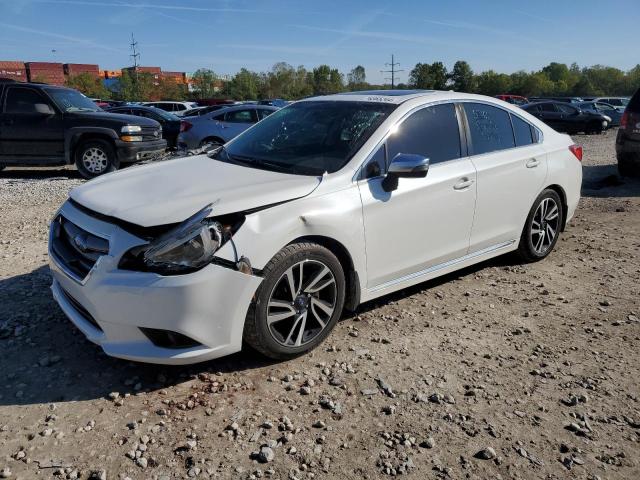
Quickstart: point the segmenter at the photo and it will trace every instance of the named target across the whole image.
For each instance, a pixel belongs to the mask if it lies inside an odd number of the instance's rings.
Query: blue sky
[[[640,61],[637,53],[640,0],[538,0],[534,2],[517,1],[425,0],[313,0],[0,0],[0,60],[46,61],[97,63],[104,69],[116,69],[130,64],[129,35],[134,31],[141,53],[141,65],[159,65],[165,70],[192,71],[200,67],[210,68],[220,74],[233,73],[243,66],[256,70],[267,70],[278,60],[311,68],[323,63],[337,67],[345,73],[358,64],[364,65],[370,82],[381,82],[385,75],[380,73],[393,52],[405,71],[399,74],[399,81],[406,81],[409,70],[418,62],[442,61],[450,68],[457,59],[466,59],[476,71],[491,69],[509,73],[520,69],[535,70],[552,61],[577,62],[581,65],[605,64],[628,70]]]

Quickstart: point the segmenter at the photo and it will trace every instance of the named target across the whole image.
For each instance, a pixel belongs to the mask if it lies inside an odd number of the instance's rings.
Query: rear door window
[[[556,105],[556,106],[561,112],[562,113],[566,115],[573,115],[577,113],[579,111],[574,107],[569,105],[561,104]]]
[[[390,135],[387,141],[387,150],[389,163],[398,153],[417,154],[429,158],[431,165],[461,157],[461,147],[459,126],[454,104],[448,103],[423,108],[410,115],[406,120],[401,123],[397,131]]]
[[[544,103],[539,105],[539,110],[545,112],[554,112],[554,113],[558,111],[555,104],[549,103]]]
[[[478,155],[507,149],[515,147],[514,134],[510,118],[510,114],[506,111],[500,108],[485,104],[475,103],[465,103],[463,104],[469,127],[473,155]]]
[[[257,120],[255,110],[251,109],[244,110],[238,110],[226,113],[225,118],[225,122],[232,123],[255,123]]]

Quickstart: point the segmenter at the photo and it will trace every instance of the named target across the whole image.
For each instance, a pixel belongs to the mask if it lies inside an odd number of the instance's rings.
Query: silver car
[[[279,109],[275,107],[252,105],[239,105],[226,108],[200,116],[187,118],[178,139],[179,148],[196,149],[209,144],[216,145],[221,145],[229,141],[259,121]]]

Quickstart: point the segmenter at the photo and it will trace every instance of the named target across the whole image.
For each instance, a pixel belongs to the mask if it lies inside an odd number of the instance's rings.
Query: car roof
[[[411,99],[435,94],[440,92],[433,90],[367,90],[359,91],[347,92],[322,96],[315,96],[306,98],[300,101],[351,101],[370,102],[383,103],[400,104]]]

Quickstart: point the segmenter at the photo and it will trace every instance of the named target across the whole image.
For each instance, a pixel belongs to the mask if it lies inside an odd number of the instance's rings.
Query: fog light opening
[[[140,327],[140,329],[145,336],[157,347],[175,349],[181,349],[190,348],[202,345],[202,344],[191,338],[183,334],[167,330]]]

